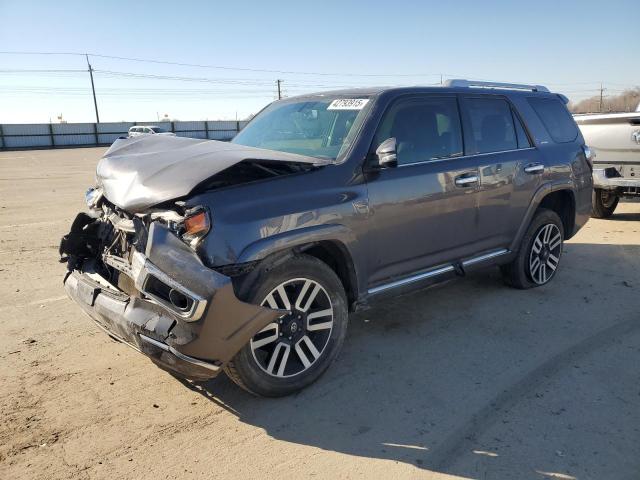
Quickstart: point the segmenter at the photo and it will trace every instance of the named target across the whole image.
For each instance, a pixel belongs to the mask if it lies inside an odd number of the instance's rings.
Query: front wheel
[[[549,283],[554,276],[558,268],[562,253],[564,234],[563,224],[556,212],[545,209],[540,209],[533,218],[522,240],[516,257],[511,263],[501,267],[504,279],[507,284],[520,289],[526,289],[541,286]]]
[[[612,191],[601,189],[594,189],[592,193],[592,217],[603,219],[612,216],[619,202],[619,197]]]
[[[272,269],[264,269],[247,292],[248,302],[286,311],[282,316],[259,331],[225,368],[226,373],[236,384],[253,394],[265,396],[284,396],[299,390],[314,382],[327,368],[337,356],[342,346],[346,333],[348,316],[347,301],[344,289],[337,275],[324,262],[307,255],[298,255]]]

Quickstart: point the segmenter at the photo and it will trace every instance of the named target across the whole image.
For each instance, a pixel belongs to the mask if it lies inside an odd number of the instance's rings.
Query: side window
[[[151,133],[151,130],[149,128],[145,127],[143,130],[144,133]]]
[[[383,118],[375,137],[374,148],[388,138],[395,137],[397,144],[397,159],[399,165],[417,163],[437,159],[459,156],[463,154],[462,136],[458,109],[456,99],[451,97],[429,97],[417,98],[398,100],[388,109]]]
[[[518,149],[518,142],[514,120],[509,103],[505,99],[495,98],[467,98],[464,102],[471,126],[471,131],[476,147],[476,153],[488,153]]]
[[[538,115],[552,139],[558,143],[564,143],[574,141],[578,134],[578,129],[573,118],[564,105],[559,99],[549,98],[528,98],[529,103]]]

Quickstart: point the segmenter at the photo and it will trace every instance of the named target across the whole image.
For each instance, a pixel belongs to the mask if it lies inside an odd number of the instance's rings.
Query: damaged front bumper
[[[112,337],[129,345],[148,356],[159,366],[191,379],[202,380],[216,376],[225,364],[259,331],[282,314],[283,312],[242,302],[236,296],[230,278],[206,267],[192,250],[163,225],[151,224],[145,253],[135,252],[130,263],[120,258],[113,257],[105,262],[131,278],[136,288],[136,295],[129,295],[110,283],[89,267],[69,272],[64,283],[67,293],[92,319]],[[179,292],[181,302],[170,302],[169,292]]]

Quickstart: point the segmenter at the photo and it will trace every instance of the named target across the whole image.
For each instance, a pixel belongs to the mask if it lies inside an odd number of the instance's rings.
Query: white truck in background
[[[593,161],[593,180],[594,184],[592,216],[596,218],[607,218],[613,214],[620,198],[627,197],[640,198],[640,103],[635,113],[585,114],[575,114],[574,118],[582,133],[586,143],[596,155]]]

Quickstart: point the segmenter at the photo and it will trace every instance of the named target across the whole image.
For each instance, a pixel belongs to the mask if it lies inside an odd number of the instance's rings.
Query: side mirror
[[[380,144],[375,153],[376,153],[378,166],[381,168],[392,167],[397,167],[396,137],[391,137],[386,140]]]

